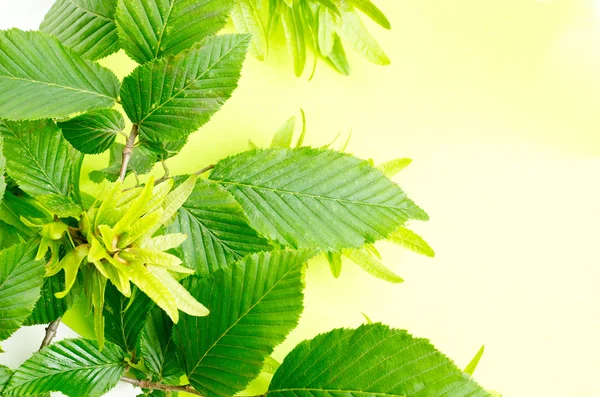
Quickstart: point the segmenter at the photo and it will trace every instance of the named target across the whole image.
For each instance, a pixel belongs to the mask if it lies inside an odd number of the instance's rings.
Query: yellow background
[[[432,217],[429,223],[411,225],[436,249],[436,259],[425,258],[385,243],[378,245],[387,264],[407,281],[395,286],[372,278],[347,261],[338,281],[332,278],[325,262],[311,262],[307,276],[306,309],[298,328],[274,355],[280,359],[299,341],[339,326],[355,327],[364,321],[361,313],[428,339],[464,367],[483,343],[487,349],[475,376],[482,385],[502,392],[505,397],[600,397],[600,333],[598,249],[600,212],[600,15],[596,2],[577,0],[421,0],[415,1],[377,0],[394,27],[390,32],[368,24],[392,60],[391,67],[377,67],[352,54],[352,77],[338,75],[321,62],[313,82],[294,78],[289,59],[280,48],[266,64],[248,59],[238,90],[218,115],[192,139],[179,157],[168,161],[173,172],[190,172],[246,148],[248,138],[265,147],[278,126],[302,107],[308,116],[308,144],[323,145],[339,133],[354,132],[348,151],[380,162],[399,157],[411,157],[415,162],[395,179]],[[105,62],[123,76],[133,65],[119,56]],[[102,157],[87,162],[85,166],[100,165]]]

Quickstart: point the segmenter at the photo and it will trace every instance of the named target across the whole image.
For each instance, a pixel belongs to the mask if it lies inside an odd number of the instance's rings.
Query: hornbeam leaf
[[[251,226],[242,208],[228,191],[214,182],[198,179],[191,195],[179,210],[173,222],[166,227],[167,233],[182,233],[188,235],[188,239],[184,241],[177,251],[179,256],[187,266],[193,268],[197,274],[206,275],[220,268],[226,267],[231,263],[249,254],[262,251],[268,251],[272,248],[265,239],[261,238]]]
[[[6,163],[6,158],[4,157],[3,150],[3,138],[1,134],[1,129],[0,132],[0,203],[4,197],[4,193],[6,189],[5,171]]]
[[[232,19],[237,32],[252,34],[252,40],[250,44],[250,51],[253,56],[262,61],[266,60],[268,53],[268,40],[266,30],[262,21],[256,9],[254,2],[250,0],[237,0],[235,5],[231,14]]]
[[[55,123],[49,120],[16,122],[0,121],[0,132],[4,137],[4,153],[7,158],[7,172],[19,185],[22,190],[32,195],[58,194],[66,197],[69,192],[69,185],[72,169],[72,164],[69,155],[69,144],[63,137]]]
[[[234,4],[232,0],[120,0],[117,10],[116,17],[121,44],[130,57],[141,64],[169,55],[175,55],[189,48],[206,37],[214,34],[223,28]]]
[[[341,253],[337,252],[326,252],[326,257],[328,261],[330,268],[331,271],[334,278],[338,278],[341,274],[342,266]]]
[[[69,309],[77,297],[72,291],[65,297],[60,299],[55,296],[55,294],[65,290],[64,275],[61,273],[50,277],[45,278],[41,291],[40,297],[36,303],[33,311],[24,324],[28,326],[40,324],[47,324],[63,316],[65,312]]]
[[[343,45],[339,36],[337,33],[334,33],[333,46],[328,56],[328,59],[333,67],[339,72],[347,77],[350,73],[350,67]]]
[[[266,238],[294,248],[319,248],[326,250],[338,251],[343,248],[353,248],[385,238],[409,219],[428,220],[427,214],[412,202],[399,187],[366,161],[336,151],[304,147],[299,149],[276,149],[254,150],[224,159],[215,166],[209,178],[219,182],[231,192],[247,213],[253,227]]]
[[[389,241],[423,255],[430,257],[434,257],[435,253],[434,251],[425,240],[418,235],[412,231],[404,227],[400,227],[397,231],[388,236]]]
[[[287,356],[275,374],[266,394],[267,397],[282,397],[292,395],[298,397],[340,397],[344,396],[369,397],[491,397],[488,393],[458,368],[445,356],[434,348],[427,340],[413,337],[404,330],[391,329],[381,324],[368,324],[354,330],[348,329],[337,329],[301,343]]]
[[[283,7],[285,8],[282,14],[282,21],[288,48],[292,56],[294,63],[294,70],[297,77],[301,76],[304,70],[306,63],[306,49],[305,36],[303,22],[297,9],[295,8]]]
[[[290,148],[292,142],[294,130],[296,123],[296,117],[292,117],[283,124],[275,134],[272,140],[270,147],[273,148]]]
[[[401,277],[398,276],[386,267],[370,252],[365,248],[361,248],[359,249],[345,249],[342,251],[344,255],[350,259],[364,270],[375,277],[393,283],[400,283],[404,281]]]
[[[347,8],[343,9],[342,25],[339,34],[346,41],[347,41],[354,50],[360,53],[373,63],[380,65],[386,65],[390,64],[390,60],[381,47],[364,26],[357,13],[351,9]]]
[[[124,109],[131,121],[139,126],[139,132],[143,138],[152,141],[173,141],[180,140],[204,125],[230,96],[237,85],[250,36],[246,35],[221,35],[207,39],[202,43],[181,54],[153,61],[137,68],[123,82],[121,93]],[[151,82],[153,89],[141,89]]]
[[[369,0],[349,0],[351,4],[362,12],[378,24],[386,29],[391,29],[391,25],[388,19],[378,7]]]
[[[43,262],[34,260],[37,250],[36,240],[30,243],[15,245],[0,252],[0,341],[7,339],[12,333],[18,329],[31,314],[40,295],[45,269]]]
[[[110,109],[101,109],[82,114],[67,121],[58,123],[58,125],[62,130],[64,137],[72,144],[74,148],[85,154],[99,154],[109,149],[114,142],[117,136],[125,127],[125,123],[123,117],[120,112]]]
[[[119,41],[115,21],[116,0],[57,0],[48,12],[40,26],[40,30],[56,37],[64,45],[71,48],[84,58],[94,60],[105,57],[119,50]]]
[[[124,372],[126,366],[124,353],[120,347],[107,342],[100,353],[97,342],[84,339],[67,339],[51,345],[36,353],[21,366],[14,374],[2,392],[4,397],[16,397],[33,396],[52,391],[59,391],[70,397],[99,397],[115,386]]]
[[[55,38],[40,32],[26,32],[16,29],[0,32],[0,90],[2,97],[0,104],[0,118],[14,120],[52,118],[66,117],[74,113],[100,108],[109,108],[113,106],[118,95],[119,83],[115,75],[109,70],[91,61],[83,59],[71,49],[64,46]]]
[[[473,376],[474,373],[484,353],[485,348],[486,347],[482,346],[474,357],[464,370],[464,372],[471,376]]]
[[[10,368],[0,365],[0,391],[1,391],[12,375],[12,371]],[[1,348],[0,351],[1,353]]]
[[[184,370],[192,386],[207,397],[230,396],[244,389],[249,382],[258,376],[266,358],[296,325],[302,310],[303,290],[303,265],[315,253],[306,251],[273,251],[275,252],[254,254],[227,268],[220,269],[206,278],[192,276],[185,280],[185,285],[194,297],[208,306],[212,311],[208,317],[192,317],[185,314],[174,328],[174,338]]]
[[[317,12],[317,25],[318,29],[317,40],[319,52],[326,57],[330,55],[333,50],[335,38],[335,28],[334,15],[326,6],[320,6]]]

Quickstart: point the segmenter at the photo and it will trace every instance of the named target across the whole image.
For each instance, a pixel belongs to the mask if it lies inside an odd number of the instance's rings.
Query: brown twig
[[[134,145],[138,134],[138,127],[135,123],[132,127],[131,132],[126,142],[125,146],[123,150],[121,167],[120,169],[119,178],[122,182],[125,179],[127,172],[128,165],[131,159]]]
[[[128,383],[140,388],[145,389],[168,391],[183,392],[199,396],[203,396],[202,394],[194,389],[190,385],[184,386],[180,386],[168,385],[142,380],[126,377],[122,377],[121,381]]]
[[[43,340],[39,350],[40,350],[47,346],[51,343],[53,339],[56,335],[58,327],[59,326],[61,322],[61,318],[59,316],[59,318],[55,320],[48,325],[45,330],[45,336]]]

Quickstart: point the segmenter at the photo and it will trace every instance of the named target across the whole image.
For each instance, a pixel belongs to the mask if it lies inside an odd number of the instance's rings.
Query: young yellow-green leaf
[[[237,32],[252,34],[252,40],[249,49],[252,55],[262,61],[266,60],[268,56],[268,42],[267,33],[262,20],[256,9],[255,4],[253,0],[236,0],[231,15],[231,16]]]
[[[104,315],[106,319],[105,334],[106,340],[120,346],[125,352],[132,352],[136,347],[147,318],[155,305],[146,295],[138,290],[133,294],[131,298],[127,298],[112,285],[108,285],[106,289],[104,311]]]
[[[121,93],[124,109],[133,123],[137,124],[142,138],[151,141],[173,141],[180,140],[204,125],[231,95],[237,85],[250,37],[246,35],[220,35],[209,38],[185,52],[175,56],[156,60],[135,69],[123,82]],[[152,82],[153,90],[146,89],[148,82]]]
[[[71,307],[73,303],[78,297],[75,293],[77,289],[73,289],[71,293],[61,299],[56,298],[55,294],[65,289],[64,275],[62,273],[49,277],[45,277],[40,296],[34,307],[33,311],[24,324],[28,326],[42,324],[47,324],[63,316],[66,311]]]
[[[426,340],[413,337],[403,330],[392,329],[381,324],[362,325],[357,329],[337,329],[301,343],[287,356],[275,374],[265,397],[282,397],[292,395],[298,397],[339,397],[351,395],[358,397],[490,397],[490,394],[483,389]]]
[[[329,56],[333,50],[335,39],[336,26],[334,20],[335,17],[331,10],[324,6],[320,6],[317,12],[318,24],[317,23],[318,29],[318,44],[319,52],[325,57]]]
[[[118,346],[108,343],[101,352],[97,342],[84,339],[67,339],[51,345],[36,353],[21,366],[16,371],[2,392],[4,397],[18,397],[33,396],[52,391],[59,391],[70,397],[100,397],[115,386],[124,372],[126,366],[124,353]]]
[[[209,314],[209,310],[190,295],[188,291],[169,273],[169,271],[161,267],[152,265],[147,265],[148,270],[164,285],[165,285],[175,300],[179,309],[183,312],[193,316],[206,316]]]
[[[31,195],[55,194],[65,196],[69,194],[72,165],[69,155],[69,144],[63,137],[55,123],[49,120],[18,122],[0,121],[0,133],[4,138],[4,154],[7,159],[7,172],[19,185],[22,190]]]
[[[87,255],[89,251],[89,245],[80,245],[71,250],[60,260],[59,265],[64,271],[65,275],[65,290],[55,294],[56,297],[60,299],[65,297],[69,292],[75,283],[81,263]]]
[[[206,278],[193,276],[185,280],[185,285],[193,296],[213,310],[208,317],[192,317],[184,315],[174,329],[174,338],[184,370],[192,386],[206,397],[231,396],[245,388],[247,384],[259,374],[265,359],[296,325],[302,310],[303,290],[303,265],[314,253],[305,251],[277,251],[275,252],[254,254],[227,268],[219,269]]]
[[[341,15],[341,13],[337,5],[331,0],[315,0],[316,2],[322,4],[320,5],[328,9],[334,13],[334,14],[342,16]]]
[[[338,278],[341,274],[342,266],[341,253],[337,252],[326,252],[326,257],[328,261],[330,268],[331,271],[334,278]]]
[[[379,165],[377,168],[383,172],[388,178],[391,178],[411,164],[413,160],[406,158],[399,158],[384,163]]]
[[[300,136],[297,141],[295,148],[298,149],[302,147],[303,145],[307,130],[306,116],[304,110],[300,109],[302,124],[301,128],[302,127]]]
[[[362,12],[370,18],[375,22],[386,29],[391,29],[391,25],[388,19],[378,7],[369,0],[349,0],[349,3]]]
[[[0,32],[0,90],[2,97],[0,104],[0,118],[15,120],[53,118],[65,117],[77,112],[100,108],[111,108],[118,96],[119,83],[115,75],[110,71],[93,62],[82,58],[70,48],[65,47],[55,38],[40,32],[26,32],[16,29]]]
[[[388,236],[388,240],[396,244],[411,250],[414,252],[430,257],[435,257],[435,252],[424,239],[412,231],[404,227],[400,227],[397,231]]]
[[[188,199],[193,192],[196,185],[197,177],[196,175],[190,175],[186,180],[170,192],[165,199],[164,204],[164,212],[159,222],[158,226],[165,225],[171,220]],[[148,236],[152,235],[158,228],[148,233]]]
[[[338,251],[343,248],[356,248],[386,237],[409,219],[428,220],[427,214],[411,201],[400,188],[367,162],[337,151],[311,148],[296,149],[269,149],[248,151],[225,159],[217,164],[209,178],[217,181],[229,190],[247,213],[252,226],[266,238],[294,248],[320,248],[324,250]]]
[[[48,12],[40,26],[41,31],[56,37],[64,45],[71,48],[84,58],[94,60],[103,58],[119,50],[119,41],[115,21],[116,0],[57,0]]]
[[[158,251],[165,251],[179,247],[188,237],[186,234],[178,233],[172,233],[174,234],[163,235],[150,238],[142,240],[140,247],[143,248]]]
[[[298,77],[302,76],[306,63],[306,52],[305,33],[301,17],[296,7],[290,8],[284,7],[282,18],[283,26],[288,48],[293,58],[295,75]]]
[[[125,127],[125,123],[123,117],[120,112],[112,109],[98,109],[82,114],[63,122],[59,122],[58,125],[62,130],[64,137],[79,151],[86,154],[96,154],[101,153],[109,149],[114,142],[117,136]]]
[[[373,63],[380,65],[386,65],[390,64],[390,60],[377,42],[364,26],[357,13],[350,8],[346,7],[343,11],[342,24],[339,33],[342,38],[349,43],[354,50],[360,53]]]
[[[220,268],[226,267],[233,262],[251,253],[271,250],[271,246],[252,228],[241,206],[227,190],[213,182],[202,179],[198,179],[193,191],[187,200],[179,210],[174,220],[166,229],[168,233],[183,233],[189,237],[176,252],[187,266],[193,268],[197,274],[206,275]]]
[[[0,252],[0,341],[7,339],[15,331],[20,328],[24,321],[30,316],[39,297],[45,271],[44,262],[35,260],[37,249],[37,240],[27,243],[15,245]]]
[[[346,76],[350,75],[350,67],[343,45],[339,36],[336,32],[334,36],[333,46],[331,51],[328,56],[328,59],[333,67],[340,73]]]
[[[367,272],[377,278],[393,283],[400,283],[404,281],[401,277],[398,276],[382,264],[377,258],[364,248],[343,249],[343,255],[347,257]]]
[[[485,348],[486,347],[482,346],[474,357],[464,370],[464,372],[471,376],[473,376],[474,373],[484,353]]]
[[[294,130],[296,123],[296,117],[292,117],[283,124],[275,134],[272,140],[270,147],[273,148],[290,148],[292,142]]]
[[[122,46],[130,57],[141,64],[169,55],[175,55],[189,48],[206,37],[215,34],[224,27],[233,6],[233,0],[119,0],[116,16],[117,25]]]

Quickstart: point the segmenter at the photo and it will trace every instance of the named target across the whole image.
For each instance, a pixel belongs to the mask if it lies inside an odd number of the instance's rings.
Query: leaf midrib
[[[81,93],[90,94],[94,96],[106,98],[110,99],[111,101],[115,101],[116,98],[111,97],[97,92],[84,90],[62,85],[42,81],[33,79],[29,79],[18,77],[6,75],[0,75],[0,79],[7,79],[11,80],[24,81],[30,83],[43,85],[51,87],[55,87],[63,89],[77,92]]]
[[[115,22],[115,19],[109,17],[98,13],[91,10],[79,4],[72,0],[69,0],[69,2],[78,8],[79,8],[85,11],[86,12],[91,14],[102,19],[109,20],[107,21]]]
[[[284,392],[306,391],[311,392],[339,393],[354,393],[358,394],[379,396],[386,397],[407,397],[404,395],[393,394],[376,392],[371,392],[360,390],[353,390],[331,389],[309,388],[288,388],[286,389],[270,390],[264,395],[269,395],[269,393]]]

